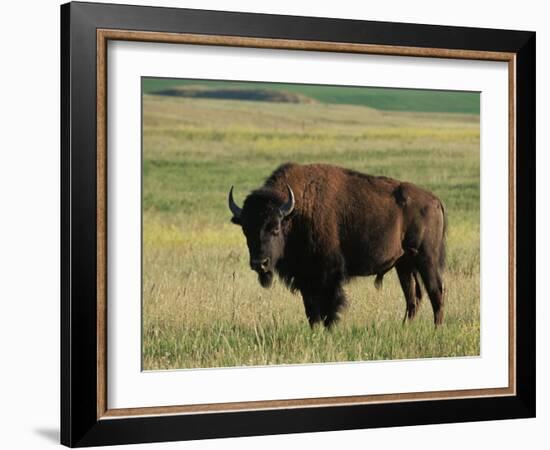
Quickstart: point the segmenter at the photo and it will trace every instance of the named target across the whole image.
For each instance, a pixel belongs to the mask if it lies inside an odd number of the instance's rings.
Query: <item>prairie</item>
[[[159,96],[144,85],[143,110],[143,194],[142,364],[144,370],[210,367],[463,356],[479,355],[480,343],[479,270],[479,116],[470,97],[461,99],[466,114],[444,95],[436,111],[424,111],[426,102],[420,102],[419,110],[396,111],[356,104],[329,102],[317,97],[317,103],[285,103]],[[375,290],[372,277],[354,279],[345,288],[350,304],[332,331],[308,327],[300,295],[292,294],[277,279],[270,290],[262,289],[248,265],[248,249],[240,228],[230,223],[226,197],[231,184],[235,186],[235,199],[239,203],[279,165],[287,160],[302,163],[322,162],[344,166],[375,175],[384,175],[418,184],[439,196],[445,205],[448,217],[445,321],[442,327],[434,329],[432,312],[427,295],[415,321],[402,325],[406,305],[394,270],[386,275],[382,290]],[[450,106],[442,112],[446,100]]]

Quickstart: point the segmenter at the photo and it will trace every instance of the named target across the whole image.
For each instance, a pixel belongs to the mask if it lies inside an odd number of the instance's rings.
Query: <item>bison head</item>
[[[284,255],[285,240],[288,220],[293,212],[295,204],[294,192],[287,184],[288,198],[284,199],[275,191],[264,189],[255,191],[246,198],[242,209],[236,204],[233,198],[233,187],[230,189],[228,199],[229,207],[233,215],[232,222],[241,226],[247,241],[250,257],[250,268],[258,273],[259,281],[262,286],[267,288],[271,285],[276,264]]]

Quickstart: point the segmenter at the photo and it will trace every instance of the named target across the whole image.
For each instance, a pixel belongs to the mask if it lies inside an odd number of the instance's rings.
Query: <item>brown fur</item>
[[[338,319],[338,313],[347,302],[341,285],[351,277],[376,275],[376,285],[380,288],[384,274],[395,267],[406,299],[406,318],[412,319],[415,315],[421,298],[418,274],[422,279],[433,307],[436,326],[443,321],[443,288],[442,273],[445,257],[444,239],[446,223],[442,202],[431,193],[412,184],[385,177],[372,176],[351,170],[324,164],[302,165],[287,163],[275,170],[260,190],[252,192],[245,201],[242,212],[243,230],[247,236],[251,257],[270,255],[270,248],[277,244],[281,247],[276,253],[274,269],[290,289],[300,291],[303,297],[306,314],[311,325],[322,320],[327,327]],[[254,242],[254,237],[267,220],[274,220],[273,211],[287,200],[287,184],[291,187],[295,197],[295,209],[291,216],[280,220],[281,237],[265,243],[261,250]]]

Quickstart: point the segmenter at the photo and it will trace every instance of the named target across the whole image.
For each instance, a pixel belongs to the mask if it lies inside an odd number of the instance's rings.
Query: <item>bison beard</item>
[[[258,273],[258,279],[261,286],[265,288],[269,288],[272,284],[273,278],[273,272],[269,271],[270,272],[264,272]]]
[[[299,291],[302,295],[306,315],[311,326],[321,321],[328,328],[335,323],[347,301],[342,285],[352,277],[376,275],[376,287],[381,288],[383,275],[395,267],[406,301],[405,320],[415,318],[422,295],[419,279],[421,278],[433,308],[435,325],[441,324],[443,319],[443,284],[442,273],[444,268],[446,220],[442,202],[431,193],[412,184],[385,177],[377,177],[334,166],[321,164],[303,165],[288,163],[275,170],[261,188],[248,195],[241,210],[233,200],[232,188],[229,194],[229,206],[233,214],[232,222],[241,226],[247,240],[252,268],[257,271],[260,284],[266,288],[270,286],[275,272],[292,291]]]

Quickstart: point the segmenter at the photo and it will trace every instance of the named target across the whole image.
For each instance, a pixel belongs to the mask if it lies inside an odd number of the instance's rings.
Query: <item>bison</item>
[[[432,304],[435,325],[441,324],[443,319],[443,297],[444,289],[442,276],[445,260],[446,217],[442,202],[433,194],[413,184],[382,176],[374,176],[335,166],[322,164],[303,165],[288,163],[276,169],[266,180],[263,186],[248,194],[241,209],[234,201],[232,186],[229,192],[228,201],[233,223],[241,226],[248,245],[251,269],[257,272],[260,284],[264,287],[270,287],[275,272],[291,291],[301,292],[307,318],[311,327],[321,321],[328,329],[339,319],[339,313],[346,304],[343,284],[352,277],[376,275],[375,286],[380,288],[385,273],[395,267],[406,301],[405,320],[415,318],[422,295],[420,277]]]

